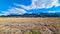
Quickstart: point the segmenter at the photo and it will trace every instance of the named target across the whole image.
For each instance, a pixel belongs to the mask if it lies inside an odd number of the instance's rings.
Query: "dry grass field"
[[[11,17],[6,18],[8,17],[2,18],[4,17],[0,18],[0,34],[60,34],[60,18],[32,18],[28,17],[30,18],[24,17],[23,19],[22,17],[14,18],[16,17],[12,18],[14,17],[9,18]]]

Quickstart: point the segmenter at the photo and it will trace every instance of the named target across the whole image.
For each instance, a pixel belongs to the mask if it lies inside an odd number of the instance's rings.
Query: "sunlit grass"
[[[32,32],[26,31],[28,32],[23,33],[26,34],[42,34],[40,33],[38,28],[34,28]]]
[[[55,33],[54,32],[58,32],[60,34],[59,32],[60,32],[60,18],[26,18],[24,17],[24,18],[20,17],[19,18],[13,18],[13,17],[10,18],[10,17],[7,18],[7,17],[6,18],[4,17],[2,18],[0,17],[0,34],[6,34],[10,32],[15,32],[16,33],[15,31],[16,30],[17,32],[20,33],[19,29],[20,30],[20,28],[21,28],[21,30],[23,30],[24,31],[24,34],[41,34],[44,31],[40,32],[41,30],[38,28],[38,26],[43,25],[42,27],[45,26],[46,28],[49,29],[51,32]],[[29,27],[28,29],[29,31],[26,30],[26,31],[23,28],[28,28],[26,26],[28,26]],[[32,31],[29,30],[30,27],[32,27],[33,29],[31,29]],[[36,26],[37,28],[33,28],[33,26]],[[23,27],[22,29],[21,27]],[[10,31],[9,29],[11,29]],[[38,24],[36,25],[36,24]],[[23,25],[25,25],[23,26]],[[37,25],[39,25],[37,26]],[[16,28],[14,29],[14,28]],[[35,24],[35,25],[34,24]],[[20,25],[21,25],[21,26]],[[51,30],[50,30],[51,29]],[[8,32],[9,31],[9,32]],[[46,34],[46,33],[45,34]]]
[[[40,34],[39,29],[38,28],[34,28],[32,34]]]

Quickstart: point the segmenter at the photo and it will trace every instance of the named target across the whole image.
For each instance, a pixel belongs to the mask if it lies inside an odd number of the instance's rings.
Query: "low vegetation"
[[[20,17],[16,18],[17,17],[12,18],[14,17],[8,18],[10,17],[6,18],[8,17],[4,18],[0,18],[0,34],[60,34],[60,18],[39,18],[41,17],[32,18],[28,17],[30,18],[24,17],[25,18]]]

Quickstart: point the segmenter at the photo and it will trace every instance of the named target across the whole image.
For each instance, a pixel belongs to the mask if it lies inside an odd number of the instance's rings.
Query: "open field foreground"
[[[10,17],[12,18],[0,18],[0,34],[60,34],[60,18],[25,18],[27,17],[22,18],[20,17],[16,18]]]

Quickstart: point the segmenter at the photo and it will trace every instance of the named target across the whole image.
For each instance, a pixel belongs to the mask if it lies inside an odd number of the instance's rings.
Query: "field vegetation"
[[[35,17],[30,18],[32,17],[0,17],[0,34],[60,34],[60,18],[49,18],[47,17],[48,18]]]

